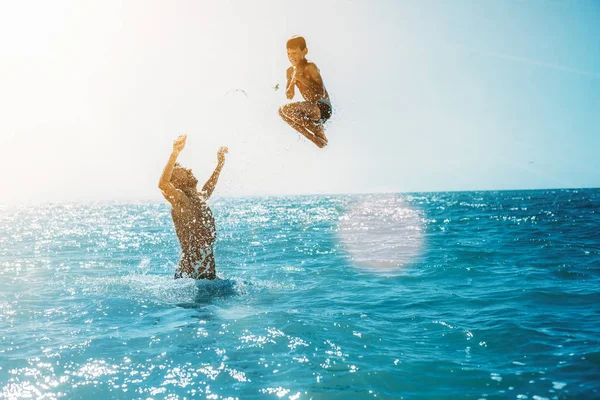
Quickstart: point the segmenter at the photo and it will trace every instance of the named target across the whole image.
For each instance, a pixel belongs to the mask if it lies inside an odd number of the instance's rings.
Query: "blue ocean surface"
[[[0,207],[0,398],[130,399],[254,399],[600,399],[600,189],[573,190],[465,192],[382,195],[222,198],[211,201],[219,235],[215,248],[219,281],[173,280],[179,250],[167,203],[99,204],[57,204]]]

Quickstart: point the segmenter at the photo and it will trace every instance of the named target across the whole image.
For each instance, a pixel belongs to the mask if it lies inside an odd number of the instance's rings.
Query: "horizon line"
[[[339,196],[361,196],[384,195],[401,195],[424,194],[481,192],[529,192],[554,191],[600,190],[600,186],[591,186],[589,187],[559,187],[519,189],[484,189],[462,190],[446,190],[424,191],[397,191],[363,192],[341,193],[340,192],[322,193],[277,194],[249,195],[217,195],[214,199],[241,199],[264,198],[316,197]],[[111,204],[162,203],[164,200],[150,199],[120,199],[108,200],[104,199],[102,200],[75,200],[71,201],[57,200],[47,200],[36,202],[30,202],[10,203],[0,202],[0,207],[25,206],[39,205],[58,204],[72,205],[73,204]]]

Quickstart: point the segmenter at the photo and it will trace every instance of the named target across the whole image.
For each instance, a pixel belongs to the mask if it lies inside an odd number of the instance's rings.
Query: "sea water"
[[[219,233],[215,248],[219,281],[173,280],[179,249],[167,203],[95,204],[53,204],[0,207],[0,398],[130,399],[238,398],[307,399],[463,399],[498,398],[529,399],[600,398],[600,190],[564,190],[215,199],[211,203]]]

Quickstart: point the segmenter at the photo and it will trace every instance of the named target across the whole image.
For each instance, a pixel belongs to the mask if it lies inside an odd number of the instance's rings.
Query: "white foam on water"
[[[174,304],[184,302],[193,302],[199,292],[198,288],[195,281],[191,279],[179,279],[175,280],[172,276],[161,275],[139,274],[135,273],[123,276],[112,276],[102,277],[92,276],[75,279],[73,283],[83,294],[96,295],[102,295],[107,297],[120,298],[125,298],[150,301],[161,303]]]

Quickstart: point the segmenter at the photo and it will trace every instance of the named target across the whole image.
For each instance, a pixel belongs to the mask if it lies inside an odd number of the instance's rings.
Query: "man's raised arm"
[[[180,136],[174,141],[172,152],[160,178],[158,186],[165,198],[172,204],[180,195],[179,192],[171,182],[171,178],[178,155],[182,151],[185,146],[187,136]]]
[[[216,185],[225,160],[225,156],[224,154],[228,152],[228,148],[224,146],[218,150],[218,163],[216,168],[211,176],[204,185],[202,189],[202,194],[207,200],[211,196],[214,190]]]

